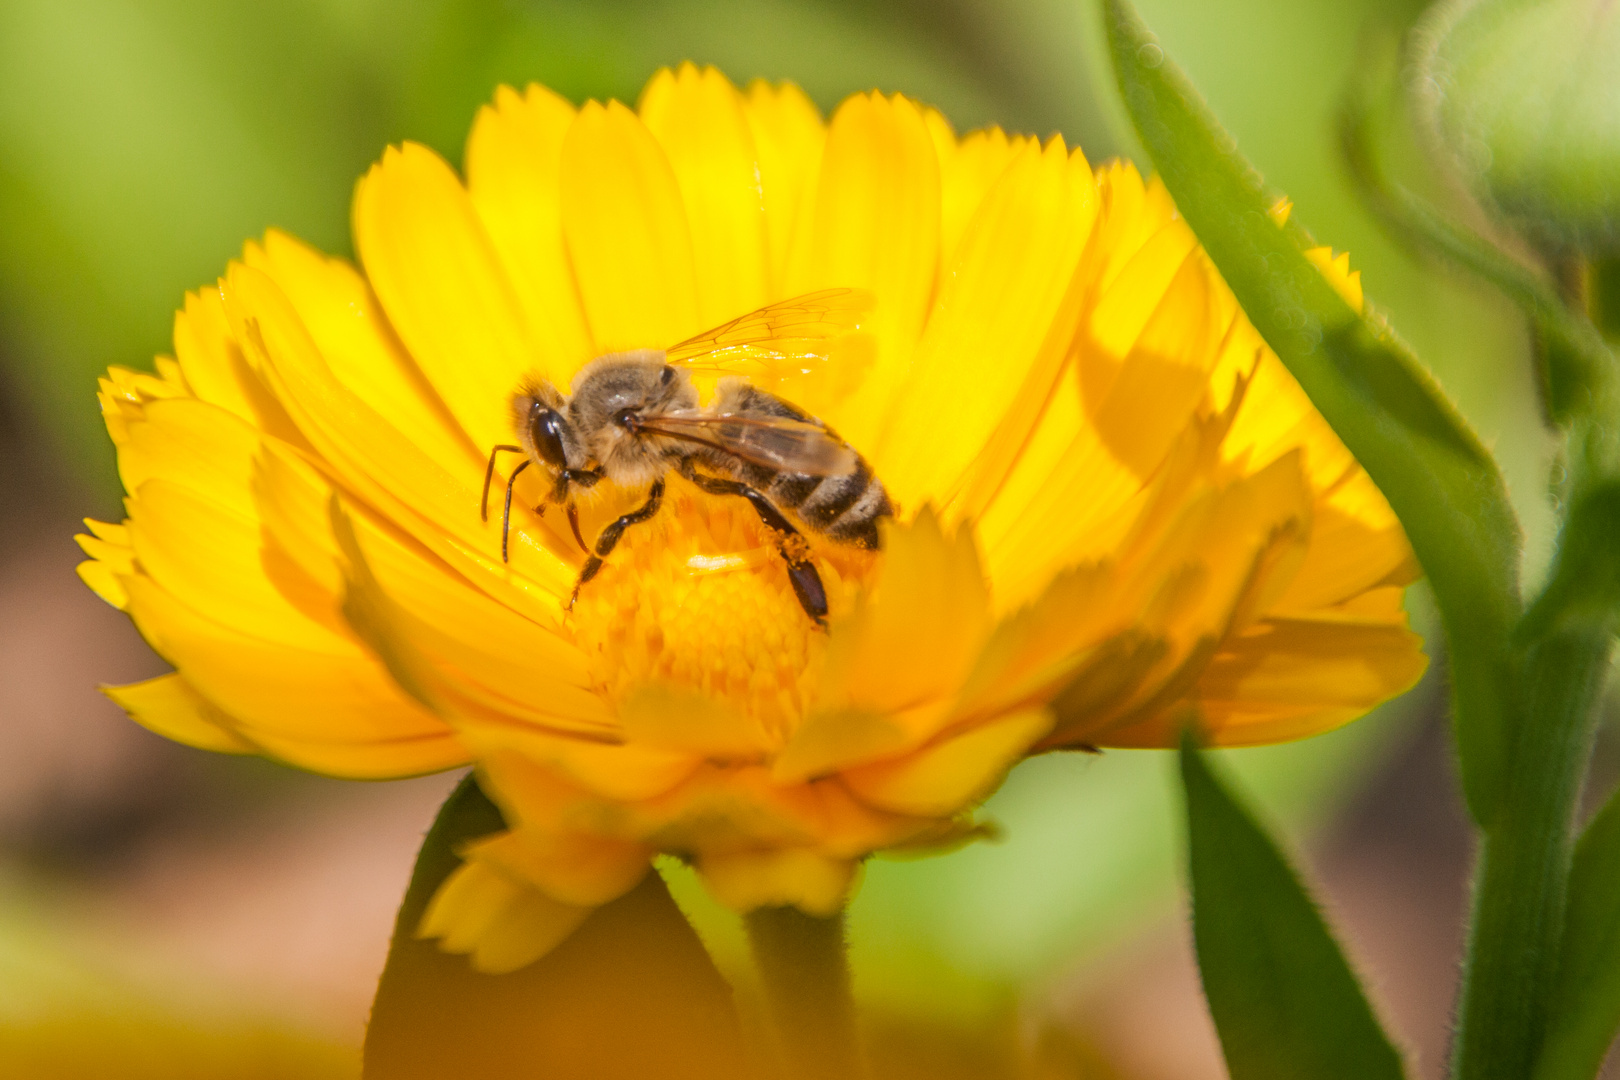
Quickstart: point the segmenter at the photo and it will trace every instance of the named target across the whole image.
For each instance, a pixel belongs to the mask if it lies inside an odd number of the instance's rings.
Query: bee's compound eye
[[[562,437],[564,421],[557,411],[549,408],[538,407],[531,412],[530,435],[535,451],[549,464],[559,469],[568,467]]]

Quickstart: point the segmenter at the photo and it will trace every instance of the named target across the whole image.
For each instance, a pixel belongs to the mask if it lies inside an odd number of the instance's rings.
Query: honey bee
[[[873,301],[863,290],[837,289],[809,293],[765,307],[663,350],[641,350],[598,356],[577,373],[566,396],[545,380],[528,378],[512,397],[512,417],[519,444],[498,444],[491,452],[484,482],[484,520],[497,455],[505,450],[526,455],[508,478],[502,524],[502,558],[506,560],[513,482],[532,463],[548,471],[554,480],[550,501],[566,507],[575,538],[587,553],[572,598],[596,575],[627,529],[651,519],[659,510],[671,469],[708,494],[744,497],[777,537],[792,588],[809,618],[823,625],[828,608],[825,590],[802,534],[787,515],[818,536],[871,551],[879,546],[878,522],[894,512],[883,486],[863,457],[818,419],[734,373],[743,370],[778,376],[809,372],[829,355],[834,341],[853,330]],[[573,492],[605,481],[627,488],[648,487],[645,504],[607,524],[591,547],[581,537]],[[704,404],[690,376],[695,369],[721,373],[710,402]]]

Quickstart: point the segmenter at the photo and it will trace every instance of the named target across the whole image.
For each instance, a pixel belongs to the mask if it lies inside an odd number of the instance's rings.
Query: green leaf
[[[425,841],[402,906],[374,1005],[364,1050],[364,1075],[370,1080],[425,1080],[464,1075],[484,1080],[576,1078],[711,1077],[749,1075],[731,992],[656,874],[649,874],[635,890],[597,910],[564,942],[540,960],[509,975],[475,973],[463,956],[449,954],[414,933],[436,888],[461,862],[453,851],[459,843],[504,829],[501,814],[469,776],[447,800]]]
[[[1517,571],[1520,536],[1496,463],[1425,371],[1381,319],[1362,316],[1342,298],[1303,253],[1314,241],[1297,223],[1279,228],[1267,214],[1279,197],[1268,190],[1187,80],[1165,54],[1125,0],[1104,0],[1111,53],[1127,109],[1168,190],[1254,324],[1392,504],[1433,587],[1449,641],[1464,786],[1474,817],[1489,821],[1501,789],[1512,725],[1512,666],[1508,635],[1520,611]]]
[[[1188,823],[1188,842],[1195,943],[1204,988],[1233,1080],[1398,1080],[1404,1075],[1401,1061],[1379,1024],[1324,921],[1287,862],[1256,821],[1224,790],[1192,743],[1184,742],[1180,756]]]
[[[1589,1080],[1597,1074],[1620,1025],[1620,794],[1618,790],[1586,829],[1577,848],[1570,880],[1563,946],[1547,1035],[1534,1076],[1538,1080]]]

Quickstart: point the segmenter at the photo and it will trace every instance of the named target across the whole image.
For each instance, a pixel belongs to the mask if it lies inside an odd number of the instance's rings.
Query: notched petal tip
[[[117,572],[106,562],[94,559],[78,563],[75,570],[80,579],[94,592],[109,605],[121,611],[128,609],[129,598],[127,593],[119,582]]]
[[[1305,250],[1305,257],[1320,270],[1328,281],[1351,308],[1359,313],[1364,311],[1364,300],[1360,271],[1351,271],[1349,253],[1345,252],[1335,256],[1331,247],[1321,246]]]
[[[512,879],[538,889],[559,903],[591,908],[610,902],[632,890],[649,871],[651,853],[647,846],[596,833],[570,833],[522,827],[465,844],[458,852],[466,861],[483,863]]]
[[[829,917],[841,909],[855,882],[860,866],[853,860],[830,857],[805,848],[778,848],[726,852],[704,853],[695,861],[700,877],[715,899],[735,912],[744,913],[763,907],[793,906],[813,916]]]
[[[233,754],[252,754],[260,752],[260,748],[237,732],[234,723],[226,714],[204,698],[178,672],[137,683],[101,687],[101,692],[118,705],[137,723],[171,740],[202,749]]]
[[[467,954],[472,968],[484,974],[505,974],[529,965],[549,953],[578,927],[595,908],[562,903],[483,861],[464,862],[441,885],[430,902],[415,933],[421,939],[439,938],[439,947],[446,952]]]
[[[862,800],[883,810],[922,817],[948,817],[988,796],[1015,763],[1053,727],[1053,716],[1047,709],[1039,708],[1011,714],[947,737],[896,760],[845,770],[843,780]]]

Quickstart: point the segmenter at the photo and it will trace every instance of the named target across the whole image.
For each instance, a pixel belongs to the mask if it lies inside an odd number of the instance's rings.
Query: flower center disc
[[[828,637],[806,614],[789,582],[778,539],[743,499],[710,497],[672,476],[662,510],[651,521],[628,530],[597,576],[582,588],[571,615],[577,642],[587,651],[598,690],[615,703],[647,684],[656,683],[705,696],[747,719],[776,744],[788,738],[806,711]],[[834,613],[848,608],[854,589],[877,561],[872,555],[817,541],[812,553]]]

